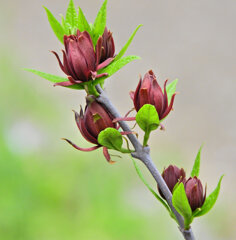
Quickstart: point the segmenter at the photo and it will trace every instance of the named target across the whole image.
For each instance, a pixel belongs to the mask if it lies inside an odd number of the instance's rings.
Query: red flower
[[[98,45],[102,44],[100,45],[102,46],[97,48],[100,49],[100,52],[97,52],[97,55],[99,55],[99,63],[101,63],[105,61],[110,58],[113,58],[115,53],[115,47],[113,37],[111,32],[106,27],[102,36],[98,40],[97,46]]]
[[[186,175],[184,170],[182,167],[181,169],[176,166],[170,165],[168,168],[163,171],[162,176],[168,187],[172,194],[175,185],[179,182],[183,182],[183,184],[186,180],[185,179],[185,175]],[[164,195],[163,194],[159,188],[158,186],[158,188],[159,192],[161,196],[165,199]]]
[[[102,105],[95,100],[91,101],[93,102],[88,102],[85,108],[84,114],[82,108],[79,115],[76,111],[75,114],[75,120],[78,127],[83,137],[88,141],[94,144],[96,144],[96,146],[87,149],[78,147],[78,146],[71,142],[70,140],[66,139],[65,140],[69,143],[75,148],[81,151],[92,151],[102,147],[98,142],[98,136],[100,132],[109,127],[116,128],[117,128],[117,124],[112,122],[114,118],[113,118]],[[105,158],[106,156],[107,161],[112,163],[107,148],[103,147],[103,151]]]
[[[163,119],[169,114],[173,106],[174,100],[176,94],[173,94],[171,99],[170,104],[168,104],[168,100],[166,88],[167,80],[165,81],[164,88],[164,94],[156,79],[156,77],[153,72],[153,71],[150,70],[149,72],[145,74],[144,78],[140,80],[135,92],[131,91],[130,95],[134,103],[134,105],[137,112],[143,105],[148,104],[154,105],[161,121]]]
[[[57,53],[53,51],[58,60],[60,66],[62,70],[68,77],[68,81],[58,83],[54,85],[67,86],[77,84],[105,76],[107,76],[107,72],[99,75],[97,73],[98,70],[103,68],[110,64],[114,60],[113,56],[105,59],[105,58],[101,59],[102,47],[101,43],[103,39],[102,37],[99,38],[96,47],[96,52],[94,49],[91,37],[87,31],[81,32],[78,30],[76,35],[64,36],[64,40],[65,50],[66,51],[62,50],[63,54],[63,65]]]
[[[198,208],[202,207],[203,204],[205,200],[206,196],[206,190],[205,188],[205,193],[203,193],[203,189],[201,181],[196,177],[192,178],[191,177],[186,181],[185,185],[185,189],[188,200],[191,207],[192,211],[196,210]]]

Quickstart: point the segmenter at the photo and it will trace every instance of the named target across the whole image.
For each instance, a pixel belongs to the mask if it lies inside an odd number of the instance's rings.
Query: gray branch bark
[[[133,157],[138,159],[142,161],[149,171],[155,180],[164,195],[169,206],[173,212],[179,224],[179,228],[182,234],[186,240],[195,240],[193,233],[191,228],[187,230],[185,230],[184,225],[184,221],[183,217],[179,214],[173,206],[172,203],[172,195],[164,180],[153,162],[150,156],[150,151],[149,147],[143,147],[142,145],[134,134],[128,134],[127,136],[132,144],[136,152],[132,153]],[[97,101],[103,104],[112,115],[116,118],[120,118],[121,116],[114,106],[113,105],[104,91],[99,84],[98,86],[97,84],[96,88],[100,95],[97,99]],[[122,129],[127,132],[132,132],[130,128],[126,122],[124,121],[119,121],[119,123]]]

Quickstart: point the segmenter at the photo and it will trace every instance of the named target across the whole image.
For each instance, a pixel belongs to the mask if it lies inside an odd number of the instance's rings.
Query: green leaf
[[[146,132],[147,131],[152,131],[158,128],[159,124],[159,119],[158,114],[154,106],[150,104],[145,104],[138,112],[136,116],[136,121],[139,126],[142,130]]]
[[[59,15],[61,16],[61,24],[64,30],[64,32],[67,36],[68,35],[70,34],[69,29],[70,27],[66,22],[63,15]]]
[[[192,169],[191,175],[192,179],[195,175],[197,177],[199,176],[200,168],[201,153],[203,145],[202,145],[199,150],[197,155]]]
[[[70,0],[67,10],[66,15],[65,22],[68,23],[71,27],[72,32],[75,32],[72,30],[77,29],[78,25],[78,15],[76,10],[74,4],[73,0]]]
[[[173,193],[172,199],[172,203],[175,208],[179,213],[180,214],[184,217],[185,229],[189,229],[188,228],[191,223],[193,219],[192,215],[192,211],[187,198],[184,187],[183,183],[180,183]]]
[[[204,215],[211,210],[211,209],[214,205],[218,197],[220,191],[221,183],[222,180],[224,175],[222,175],[218,183],[216,188],[215,189],[206,199],[203,205],[198,213],[195,214],[195,217],[199,217]]]
[[[86,31],[91,35],[91,29],[90,25],[87,20],[81,8],[79,8],[78,23],[78,28],[81,32]]]
[[[98,136],[98,140],[99,144],[108,148],[108,149],[112,149],[125,153],[130,153],[130,151],[122,148],[123,140],[121,133],[116,129],[114,128],[106,128],[106,129],[100,132]]]
[[[178,79],[175,80],[171,82],[171,83],[167,85],[166,89],[168,98],[168,102],[169,104],[173,95],[176,91],[176,86],[178,82]]]
[[[116,57],[115,56],[115,61],[117,61],[124,55],[132,41],[137,32],[142,25],[139,25],[132,34],[128,41],[127,42]]]
[[[136,121],[139,126],[145,133],[143,142],[143,146],[146,146],[148,142],[148,141],[151,131],[155,130],[158,128],[159,124],[160,123],[158,114],[154,106],[150,104],[145,104],[138,112],[136,116]]]
[[[61,25],[49,10],[45,7],[44,8],[47,14],[48,20],[52,28],[52,29],[59,40],[63,43],[63,39],[65,34],[66,34],[62,26]]]
[[[193,212],[192,216],[195,217],[196,217],[196,216],[201,210],[201,208],[198,208]]]
[[[140,57],[132,55],[131,56],[127,56],[123,58],[118,61],[115,61],[108,65],[107,67],[100,70],[99,73],[108,73],[109,77],[125,66],[127,64],[133,61],[133,60],[137,60],[141,58]]]
[[[94,23],[93,26],[93,42],[94,46],[95,46],[99,37],[103,35],[106,25],[107,8],[107,0],[105,0],[100,9],[98,13]]]
[[[131,56],[127,56],[122,58],[117,61],[114,61],[107,66],[107,67],[102,69],[98,71],[98,74],[104,73],[108,73],[108,76],[107,76],[94,80],[94,83],[95,85],[102,82],[107,78],[111,76],[126,65],[134,60],[136,60],[140,59],[140,57],[132,55]]]
[[[24,70],[25,70],[29,72],[33,73],[41,77],[50,81],[50,82],[57,83],[61,82],[68,81],[68,78],[66,78],[50,74],[38,71],[33,69],[29,69],[25,68]],[[72,86],[67,87],[69,88],[76,89],[84,89],[82,85],[76,85]]]
[[[133,163],[136,171],[139,177],[144,184],[154,196],[167,210],[170,214],[171,211],[169,207],[163,199],[152,189],[143,176],[140,169],[139,169],[138,165],[134,159],[132,158]]]

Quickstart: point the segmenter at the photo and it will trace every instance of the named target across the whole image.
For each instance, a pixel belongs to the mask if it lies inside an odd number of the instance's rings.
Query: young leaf
[[[106,129],[100,132],[98,136],[98,140],[99,144],[108,148],[109,149],[113,149],[122,152],[130,153],[130,151],[122,148],[123,140],[121,133],[116,129],[114,128],[106,128]]]
[[[61,25],[49,10],[45,7],[44,8],[47,14],[48,20],[55,34],[59,40],[63,43],[63,38],[66,33],[65,32],[62,26]]]
[[[142,25],[139,25],[132,34],[127,42],[121,50],[117,56],[116,56],[114,61],[117,61],[124,55],[132,41],[137,32]]]
[[[107,8],[107,0],[105,0],[100,9],[98,13],[94,23],[93,26],[93,42],[94,46],[95,46],[99,37],[99,36],[103,35],[106,25]]]
[[[69,23],[66,23],[66,22],[63,15],[59,15],[61,16],[61,24],[64,30],[64,33],[67,35],[69,35],[70,31],[69,33],[69,27],[71,27],[67,24]]]
[[[143,146],[146,146],[148,142],[148,141],[151,131],[155,130],[158,128],[159,124],[160,123],[158,114],[154,106],[149,104],[145,104],[138,112],[136,116],[136,121],[139,126],[145,133],[143,141]]]
[[[70,0],[67,10],[66,15],[65,22],[69,24],[71,26],[72,30],[73,30],[73,29],[78,27],[78,15],[76,10],[74,4],[73,0]]]
[[[78,23],[78,28],[81,32],[86,31],[91,35],[91,28],[81,8],[79,8]]]
[[[140,169],[139,168],[137,164],[133,158],[132,159],[133,163],[136,171],[139,177],[144,184],[154,196],[157,200],[161,202],[162,205],[166,208],[169,213],[171,212],[170,208],[169,207],[163,199],[152,189],[143,176]]]
[[[211,209],[214,205],[218,197],[220,191],[221,183],[222,180],[224,175],[222,175],[219,181],[217,186],[213,192],[207,197],[203,205],[198,213],[195,214],[195,217],[199,217],[204,215],[211,210]]]
[[[101,73],[108,73],[109,76],[113,75],[116,72],[122,68],[127,64],[134,60],[136,60],[140,59],[140,57],[132,55],[131,56],[127,56],[121,59],[118,60],[120,61],[114,61],[105,68],[104,68],[97,72],[100,74]]]
[[[168,103],[170,103],[172,95],[176,92],[176,86],[178,82],[178,79],[175,80],[171,82],[171,83],[167,85],[166,89],[168,98]]]
[[[66,78],[54,75],[42,72],[32,69],[29,69],[25,68],[24,70],[28,71],[29,72],[33,73],[45,79],[50,81],[51,82],[55,83],[67,81],[69,80]],[[84,89],[82,85],[76,85],[72,86],[67,87],[69,88],[78,89]]]
[[[180,214],[184,217],[185,227],[187,230],[193,219],[192,216],[192,211],[187,198],[184,187],[183,183],[180,183],[173,193],[172,199],[172,203],[175,208],[179,213]]]
[[[139,126],[142,130],[146,132],[148,131],[152,131],[158,128],[159,124],[159,119],[158,114],[154,106],[150,104],[145,104],[138,112],[136,116],[136,121]]]
[[[104,73],[108,73],[108,76],[103,77],[95,80],[93,81],[94,85],[99,84],[97,83],[102,83],[105,79],[111,76],[126,65],[134,60],[136,60],[140,59],[140,57],[130,55],[132,56],[127,56],[118,60],[119,61],[114,62],[114,61],[105,68],[102,69],[98,71],[98,74]]]
[[[199,176],[200,168],[201,152],[203,145],[202,145],[199,150],[195,160],[191,174],[192,179],[195,175],[197,177]]]

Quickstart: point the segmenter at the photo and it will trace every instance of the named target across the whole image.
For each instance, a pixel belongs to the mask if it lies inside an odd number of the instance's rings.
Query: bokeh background
[[[15,0],[11,1],[1,0],[0,5],[0,82],[0,239],[7,240],[97,240],[182,239],[176,225],[139,179],[129,158],[125,156],[114,165],[107,164],[99,150],[92,153],[77,152],[59,138],[66,137],[85,147],[90,146],[80,135],[75,124],[72,109],[78,110],[80,104],[84,104],[85,93],[54,86],[47,81],[22,70],[27,67],[63,76],[55,58],[48,50],[59,51],[62,47],[51,30],[42,5],[47,6],[55,15],[64,14],[68,0]],[[106,82],[106,89],[114,103],[123,115],[133,106],[127,92],[136,88],[139,74],[143,75],[148,69],[153,69],[162,85],[167,77],[170,81],[179,78],[178,90],[179,94],[176,99],[174,110],[165,122],[166,131],[153,134],[150,142],[153,159],[160,170],[173,163],[186,168],[189,174],[199,147],[204,142],[200,178],[207,183],[208,193],[214,189],[221,174],[225,174],[220,195],[215,207],[208,215],[196,220],[192,225],[198,239],[231,240],[236,239],[235,174],[236,137],[235,110],[236,70],[235,66],[236,54],[235,49],[236,35],[235,20],[236,4],[235,0],[180,0],[176,1],[170,0],[124,0],[108,1],[108,27],[113,30],[117,52],[138,24],[143,24],[127,53],[141,56],[143,60],[131,63]],[[102,1],[92,0],[75,0],[75,4],[83,9],[88,19],[93,21]],[[155,188],[155,183],[143,167],[139,164],[150,184]]]

